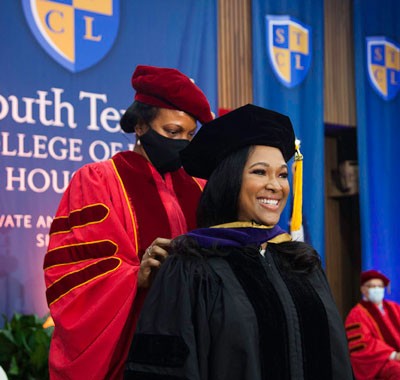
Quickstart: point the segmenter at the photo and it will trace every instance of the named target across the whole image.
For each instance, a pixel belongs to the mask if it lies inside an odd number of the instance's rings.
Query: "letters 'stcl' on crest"
[[[367,58],[368,76],[371,84],[375,91],[386,101],[393,99],[398,93],[400,86],[400,45],[392,41],[385,37],[366,37],[367,53]]]
[[[272,68],[280,82],[287,87],[291,88],[301,83],[305,78],[309,70],[311,62],[311,28],[289,16],[280,16],[266,15],[266,33],[267,49]]]

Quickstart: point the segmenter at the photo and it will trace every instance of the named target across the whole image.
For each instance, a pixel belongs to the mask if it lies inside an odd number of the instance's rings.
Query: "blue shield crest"
[[[266,15],[266,38],[268,54],[272,68],[280,82],[287,87],[291,88],[301,83],[305,78],[309,70],[311,63],[311,28],[290,16],[280,16]]]
[[[53,59],[70,71],[74,73],[87,69],[97,63],[105,56],[112,46],[117,35],[119,24],[119,0],[22,0],[25,16],[31,30],[39,43]]]
[[[392,41],[385,37],[367,37],[367,57],[368,77],[371,84],[374,89],[384,100],[388,101],[394,98],[398,93],[400,86],[400,45]]]

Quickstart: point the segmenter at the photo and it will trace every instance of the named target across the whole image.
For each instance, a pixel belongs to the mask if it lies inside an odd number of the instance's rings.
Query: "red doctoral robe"
[[[374,379],[385,370],[384,366],[400,366],[399,362],[393,362],[388,359],[393,351],[400,351],[400,305],[391,301],[383,301],[384,315],[373,303],[366,301],[360,301],[350,312],[345,322],[351,360],[354,373],[357,380],[370,380]]]
[[[46,296],[55,325],[50,351],[49,363],[51,379],[121,379],[125,362],[145,293],[137,290],[137,276],[144,251],[156,237],[173,238],[195,227],[196,209],[205,181],[191,177],[182,169],[162,177],[146,159],[134,152],[121,152],[106,162],[89,164],[77,171],[63,196],[50,230],[50,242],[44,261]]]

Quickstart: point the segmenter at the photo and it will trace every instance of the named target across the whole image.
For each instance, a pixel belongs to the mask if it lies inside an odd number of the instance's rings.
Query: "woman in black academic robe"
[[[252,105],[247,105],[204,125],[182,155],[185,168],[191,175],[208,179],[198,210],[198,223],[200,228],[174,240],[170,256],[162,266],[146,299],[132,344],[125,372],[125,379],[250,380],[280,379],[331,380],[353,379],[343,325],[317,254],[311,246],[301,242],[294,242],[277,224],[289,194],[288,171],[287,161],[294,155],[294,134],[290,121],[286,116]]]

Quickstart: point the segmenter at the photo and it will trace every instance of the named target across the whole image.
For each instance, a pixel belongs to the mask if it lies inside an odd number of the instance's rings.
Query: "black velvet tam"
[[[263,145],[275,147],[281,150],[281,151],[286,162],[294,155],[295,149],[295,137],[292,125],[290,119],[286,116],[274,111],[259,107],[252,104],[247,104],[209,122],[203,125],[191,142],[188,147],[181,151],[181,155],[183,166],[188,173],[193,176],[208,179],[212,172],[221,161],[231,153],[240,148],[251,145]]]

